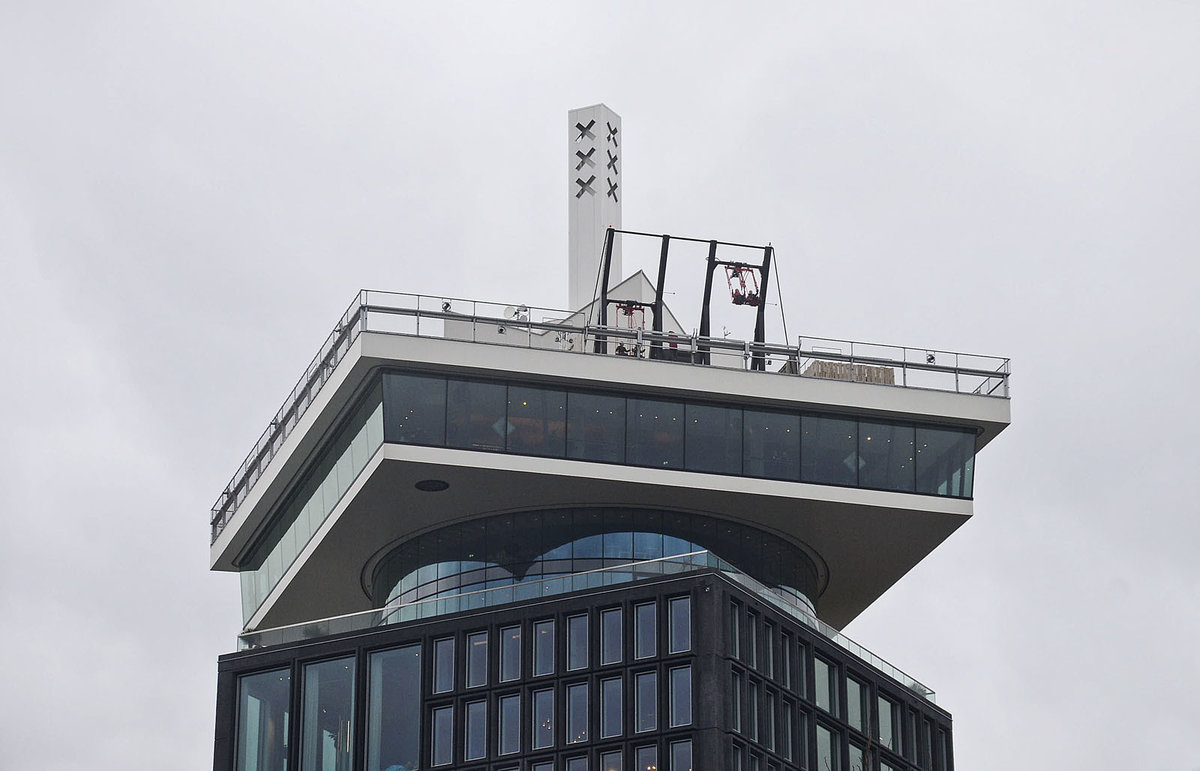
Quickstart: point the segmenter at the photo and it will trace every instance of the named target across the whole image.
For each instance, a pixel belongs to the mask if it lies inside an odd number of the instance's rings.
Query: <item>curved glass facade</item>
[[[804,551],[773,535],[746,526],[701,515],[667,511],[609,507],[547,510],[500,515],[447,527],[404,542],[381,561],[373,576],[373,601],[380,607],[512,587],[511,597],[500,601],[516,601],[544,595],[538,580],[566,576],[647,560],[657,560],[706,550],[763,583],[801,599],[807,605],[819,592],[817,567]],[[496,591],[491,591],[487,604],[497,604]],[[586,581],[580,586],[568,586],[564,591],[587,587]],[[691,565],[693,561],[682,557],[681,564]]]
[[[963,428],[863,419],[852,416],[765,409],[540,386],[495,380],[478,380],[389,372],[383,373],[384,439],[388,442],[549,457],[964,498],[972,497],[975,432]]]

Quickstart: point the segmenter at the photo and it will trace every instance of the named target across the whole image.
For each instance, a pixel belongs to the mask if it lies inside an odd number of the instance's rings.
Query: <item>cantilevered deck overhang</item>
[[[622,506],[691,511],[752,525],[773,533],[808,551],[822,571],[822,593],[814,599],[821,619],[839,627],[852,619],[965,521],[972,512],[970,500],[548,458],[536,458],[463,450],[384,444],[248,623],[250,629],[280,625],[370,608],[367,586],[375,559],[408,538],[455,522],[504,512],[570,506]],[[528,382],[611,389],[625,393],[723,401],[750,406],[814,410],[969,428],[978,432],[977,450],[1009,423],[1009,400],[992,396],[585,353],[498,343],[365,331],[358,334],[301,417],[212,542],[212,569],[237,570],[285,494],[358,396],[382,368],[473,376],[517,378]],[[431,477],[449,482],[449,489],[438,494],[418,491],[413,484]]]

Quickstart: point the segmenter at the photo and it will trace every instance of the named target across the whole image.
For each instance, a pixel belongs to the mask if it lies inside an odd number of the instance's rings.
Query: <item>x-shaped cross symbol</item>
[[[620,171],[615,167],[619,158],[610,151],[606,150],[608,157],[607,168],[611,170],[616,174]]]
[[[605,178],[608,185],[607,195],[615,200],[613,201],[619,202],[619,199],[617,195],[618,184],[609,178]]]
[[[579,162],[576,167],[577,171],[581,169],[585,164],[594,168],[595,164],[591,157],[597,148],[592,147],[585,153],[580,150],[575,151],[576,156],[579,158]]]
[[[592,139],[596,139],[595,135],[591,130],[596,122],[594,118],[586,126],[578,122],[575,124],[575,128],[579,131],[579,135],[575,141],[580,141],[586,137]]]
[[[608,132],[607,140],[611,142],[616,146],[620,146],[617,140],[618,129],[612,126],[612,124],[606,121]]]
[[[576,194],[576,199],[581,198],[585,192],[591,195],[595,195],[595,191],[591,186],[596,179],[596,175],[591,175],[586,182],[579,178],[574,181],[580,188]]]

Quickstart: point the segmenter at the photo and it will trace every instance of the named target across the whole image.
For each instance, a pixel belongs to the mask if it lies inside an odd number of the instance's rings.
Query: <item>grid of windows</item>
[[[739,601],[727,601],[727,651],[730,671],[729,726],[743,741],[729,741],[732,767],[792,769],[796,763],[801,768],[848,768],[853,771],[949,771],[940,758],[951,756],[946,729],[906,703],[885,685],[855,664],[841,661],[833,651],[816,651],[778,623],[750,610]],[[778,651],[778,678],[760,681],[753,671],[746,671],[749,642],[757,637],[760,645],[759,672],[766,673],[768,651]],[[808,666],[812,666],[812,691],[806,690],[806,679],[802,676]],[[820,718],[814,721],[809,710],[815,708]]]
[[[884,681],[804,629],[740,592],[681,594],[675,588],[648,599],[641,589],[615,605],[562,610],[550,617],[523,613],[519,621],[498,619],[491,628],[466,626],[453,633],[431,629],[424,640],[385,647],[366,643],[359,654],[246,673],[236,680],[236,742],[230,751],[230,770],[331,769],[358,765],[366,771],[388,771],[393,768],[465,766],[482,771],[507,771],[513,764],[526,771],[548,762],[553,771],[564,771],[572,761],[592,769],[644,762],[647,768],[691,768],[698,708],[696,689],[711,651],[732,652],[732,640],[696,638],[691,628],[698,614],[724,610],[740,620],[711,618],[717,628],[736,629],[745,655],[749,640],[757,638],[758,670],[743,659],[724,658],[730,691],[716,711],[701,714],[724,722],[733,732],[726,741],[730,767],[795,771],[830,766],[845,771],[868,765],[872,771],[952,771],[948,725],[913,696]],[[533,677],[539,646],[553,664],[537,666],[548,674]],[[642,652],[654,654],[636,659],[641,618]],[[357,712],[355,690],[361,684],[364,702]],[[765,677],[770,665],[777,677]]]

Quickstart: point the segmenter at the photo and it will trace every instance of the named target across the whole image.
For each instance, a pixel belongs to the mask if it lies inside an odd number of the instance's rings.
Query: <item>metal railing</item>
[[[796,344],[753,342],[596,325],[581,312],[494,303],[459,298],[363,290],[356,296],[283,404],[211,509],[212,539],[214,543],[361,332],[441,338],[478,343],[515,346],[587,355],[609,355],[686,365],[751,370],[756,361],[766,361],[767,374],[850,381],[897,387],[938,390],[997,398],[1009,397],[1010,360],[1006,358],[806,336],[798,337]]]
[[[707,550],[703,550],[665,557],[632,562],[559,576],[536,578],[503,586],[395,604],[376,609],[266,629],[243,632],[238,637],[240,650],[293,643],[335,634],[365,631],[398,623],[404,623],[472,610],[481,610],[516,602],[527,602],[570,592],[604,588],[624,583],[709,569],[762,599],[781,612],[809,628],[925,699],[934,700],[934,691],[816,617],[810,608],[781,590],[768,587]]]

